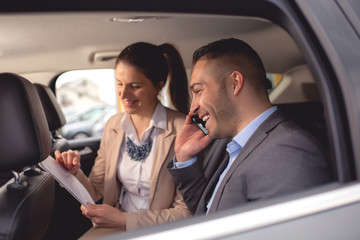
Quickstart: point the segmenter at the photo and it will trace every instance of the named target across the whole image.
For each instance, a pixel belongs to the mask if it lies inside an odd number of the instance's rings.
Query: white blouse
[[[129,115],[126,113],[120,123],[125,133],[119,156],[117,175],[122,185],[122,190],[120,194],[119,203],[126,212],[136,212],[149,209],[149,199],[150,181],[152,166],[154,160],[155,150],[154,151],[157,141],[157,137],[162,129],[167,130],[166,111],[162,104],[158,103],[152,118],[148,127],[144,132],[139,142],[134,125]],[[140,161],[131,160],[126,151],[126,140],[128,136],[136,145],[143,145],[154,126],[154,130],[152,132],[151,137],[153,141],[152,147],[148,157]]]

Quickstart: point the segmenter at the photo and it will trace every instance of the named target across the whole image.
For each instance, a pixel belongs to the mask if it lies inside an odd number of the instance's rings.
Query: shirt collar
[[[166,130],[167,128],[167,123],[166,110],[164,106],[159,102],[154,112],[152,119],[150,123],[150,126],[154,126],[161,129]]]
[[[251,122],[234,137],[233,139],[236,143],[242,147],[245,145],[248,140],[256,130],[271,114],[277,110],[277,108],[278,107],[274,106],[265,111],[257,117]]]
[[[154,127],[165,130],[167,129],[167,123],[166,110],[164,106],[159,102],[156,107],[149,125],[146,131],[144,132],[146,132],[153,127]],[[133,123],[129,114],[125,113],[120,123],[120,125],[124,131],[128,136],[132,137],[133,135],[136,136],[136,132]]]

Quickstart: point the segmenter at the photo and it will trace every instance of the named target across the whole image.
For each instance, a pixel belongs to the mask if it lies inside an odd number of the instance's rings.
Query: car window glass
[[[67,122],[65,126],[61,129],[61,133],[65,138],[69,139],[89,137],[97,137],[102,135],[103,127],[108,119],[117,112],[122,111],[121,103],[116,92],[116,86],[114,74],[114,69],[94,69],[92,70],[76,70],[65,72],[58,77],[55,86],[57,99],[64,113]],[[159,99],[163,105],[170,108],[174,108],[170,101],[168,91],[168,84],[166,84],[160,94]]]
[[[114,74],[114,69],[97,69],[95,70],[83,70],[69,71],[64,73],[59,76],[56,82],[56,95],[65,115],[67,122],[61,132],[63,136],[69,139],[95,136],[99,136],[102,134],[95,134],[94,126],[97,126],[97,132],[101,132],[106,120],[112,115],[116,113],[119,109],[117,101]]]

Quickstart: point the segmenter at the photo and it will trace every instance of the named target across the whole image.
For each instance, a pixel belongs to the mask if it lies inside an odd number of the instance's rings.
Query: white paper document
[[[56,181],[57,181],[69,192],[82,204],[87,207],[86,201],[94,204],[94,202],[92,198],[89,193],[79,180],[73,175],[70,173],[59,163],[52,157],[48,156],[45,160],[39,163],[40,167],[41,167],[47,172],[53,176]]]

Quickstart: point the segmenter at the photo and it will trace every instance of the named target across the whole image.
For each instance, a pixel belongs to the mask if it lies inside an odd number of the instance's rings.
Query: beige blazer
[[[131,230],[147,226],[155,225],[186,218],[191,215],[172,177],[167,169],[168,162],[173,160],[174,154],[174,146],[176,134],[181,129],[185,118],[183,114],[170,109],[166,109],[167,119],[167,130],[160,130],[155,151],[155,157],[152,169],[150,183],[150,209],[146,211],[131,213],[125,213],[126,217],[126,229]],[[124,139],[125,134],[120,125],[121,120],[125,114],[119,113],[110,118],[105,126],[97,157],[88,179],[81,170],[75,175],[87,189],[95,201],[97,201],[103,198],[103,203],[119,208],[119,198],[121,190],[121,184],[117,177],[117,169],[120,149]]]

